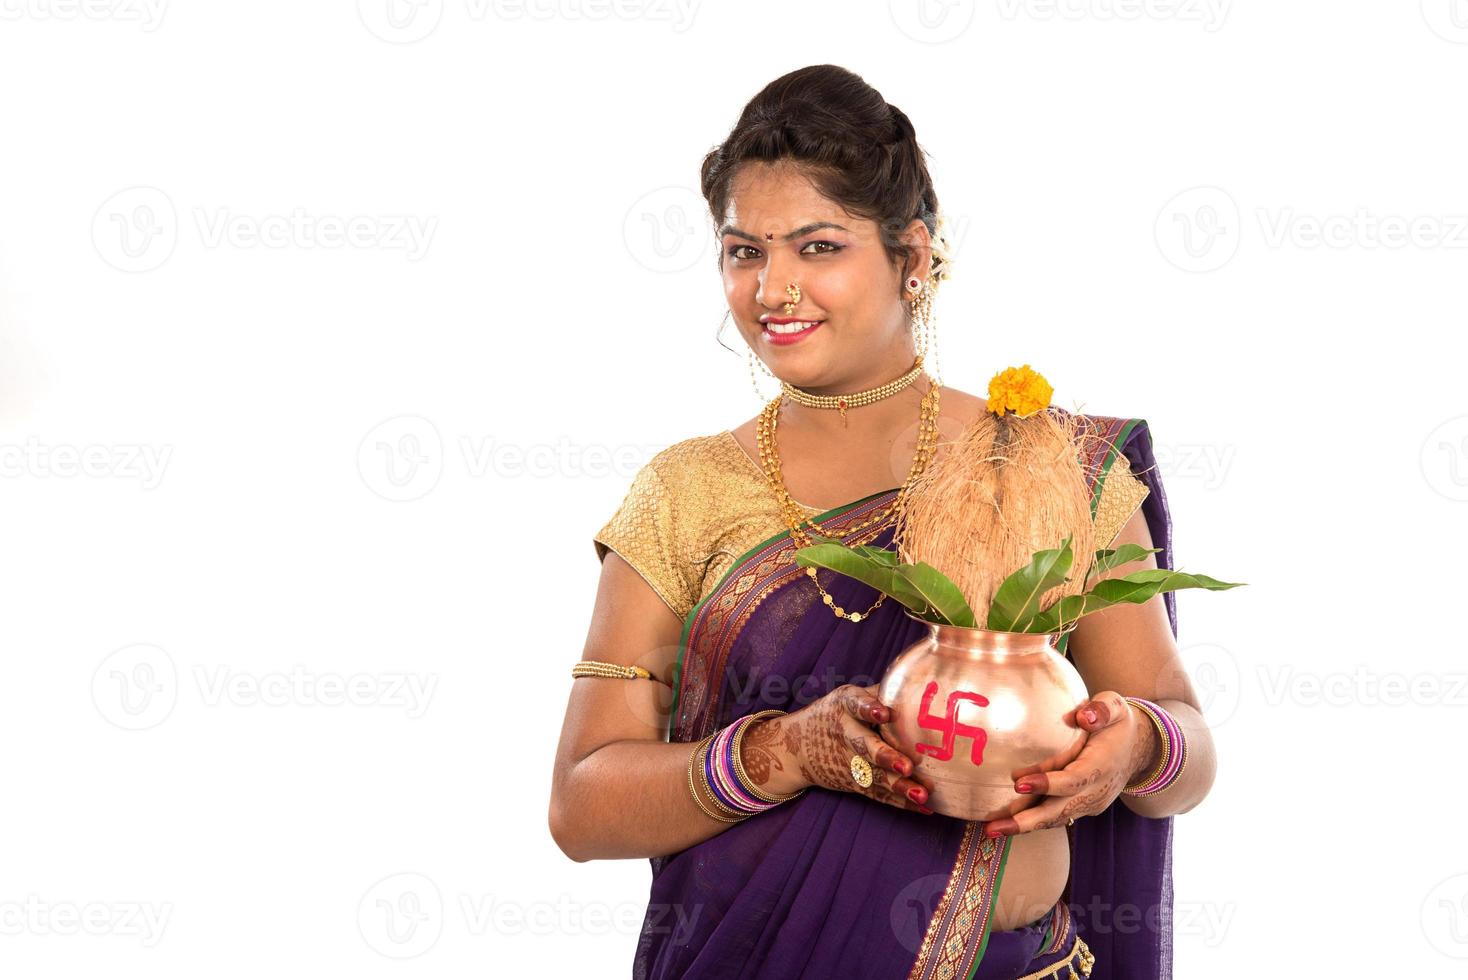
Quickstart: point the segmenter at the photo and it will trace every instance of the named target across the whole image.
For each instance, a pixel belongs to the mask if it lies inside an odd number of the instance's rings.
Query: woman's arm
[[[574,680],[557,757],[549,816],[551,833],[565,854],[575,859],[648,857],[675,853],[710,838],[733,825],[706,814],[692,797],[687,768],[698,743],[667,743],[662,739],[671,700],[671,689],[655,681],[597,678]],[[931,814],[924,804],[932,786],[914,777],[915,762],[885,742],[873,727],[892,716],[876,695],[877,683],[864,688],[844,683],[797,710],[753,722],[744,732],[739,758],[749,783],[769,795],[788,796],[813,786],[863,795],[882,803]],[[585,657],[645,667],[657,678],[671,678],[683,625],[634,569],[612,551],[606,555]],[[853,753],[863,753],[876,767],[869,787],[854,784],[848,762]]]
[[[557,844],[572,860],[649,857],[674,853],[714,836],[729,826],[704,814],[693,800],[687,781],[687,765],[697,743],[669,743],[663,740],[671,698],[670,686],[650,680],[585,677],[573,680],[556,758],[549,812],[550,831]],[[583,658],[645,667],[659,680],[672,680],[683,623],[628,562],[612,551],[605,556]]]
[[[1172,714],[1184,733],[1187,746],[1186,769],[1168,789],[1145,797],[1121,796],[1124,805],[1142,816],[1159,817],[1187,812],[1208,794],[1215,777],[1216,761],[1213,742],[1172,634],[1162,593],[1141,604],[1119,604],[1081,618],[1068,644],[1076,665],[1091,692],[1112,691],[1153,701]],[[1138,737],[1130,783],[1150,773],[1160,756],[1161,746],[1154,724],[1141,710],[1130,706],[1132,728]],[[1143,512],[1138,508],[1111,547],[1130,542],[1145,548],[1155,547]],[[1097,576],[1104,579],[1158,566],[1154,554],[1119,566]]]

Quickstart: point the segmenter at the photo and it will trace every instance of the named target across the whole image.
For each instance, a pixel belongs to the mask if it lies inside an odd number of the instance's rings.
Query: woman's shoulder
[[[725,429],[717,432],[688,437],[672,444],[654,454],[647,464],[666,481],[682,482],[706,474],[726,474],[731,470],[741,470],[755,465],[734,437],[732,429]]]
[[[1048,410],[1053,413],[1063,417],[1067,416],[1072,417],[1085,426],[1094,429],[1117,429],[1125,427],[1125,423],[1144,421],[1138,417],[1126,415],[1110,415],[1087,411],[1083,411],[1081,406],[1071,409],[1052,404]]]

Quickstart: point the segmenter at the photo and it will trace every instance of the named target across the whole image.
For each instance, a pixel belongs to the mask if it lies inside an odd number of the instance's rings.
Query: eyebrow
[[[822,228],[832,228],[845,232],[849,232],[848,228],[832,222],[822,221],[805,225],[783,236],[783,241],[788,242]],[[720,231],[720,236],[731,235],[751,241],[758,242],[763,242],[764,238],[736,228],[731,225],[726,225]]]

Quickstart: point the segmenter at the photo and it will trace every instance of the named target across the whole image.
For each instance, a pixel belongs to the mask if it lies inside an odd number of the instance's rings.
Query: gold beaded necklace
[[[768,481],[780,500],[793,540],[801,547],[809,546],[813,541],[802,525],[808,524],[817,533],[826,536],[824,529],[804,513],[785,488],[775,438],[781,394],[770,401],[760,414],[756,432],[761,463]],[[847,536],[854,535],[894,514],[900,516],[904,509],[909,488],[931,459],[937,442],[939,401],[939,383],[933,378],[921,401],[916,450],[908,476],[892,501],[883,509],[847,532]],[[821,594],[823,601],[837,617],[856,623],[871,616],[887,597],[882,593],[866,612],[855,611],[849,612],[835,603],[833,597],[819,584],[816,567],[807,567],[806,572]],[[849,406],[858,397],[868,393],[864,392],[847,397]],[[921,370],[920,356],[913,370]]]
[[[922,371],[922,356],[919,354],[913,367],[901,377],[874,388],[848,395],[836,396],[811,394],[786,382],[782,382],[782,391],[797,403],[807,407],[839,410],[844,425],[847,421],[846,414],[847,409],[861,407],[883,399],[904,389],[917,379]]]

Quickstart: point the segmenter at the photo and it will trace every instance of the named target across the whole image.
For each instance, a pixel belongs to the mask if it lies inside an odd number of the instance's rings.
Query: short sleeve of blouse
[[[622,503],[593,539],[596,557],[603,562],[608,551],[614,551],[638,573],[681,620],[690,612],[695,602],[689,595],[690,587],[681,572],[677,546],[677,509],[668,485],[656,468],[655,462],[648,462],[636,475]]]
[[[1150,492],[1146,484],[1133,473],[1127,457],[1118,450],[1103,480],[1094,518],[1096,532],[1095,543],[1098,549],[1109,548],[1124,527]]]

